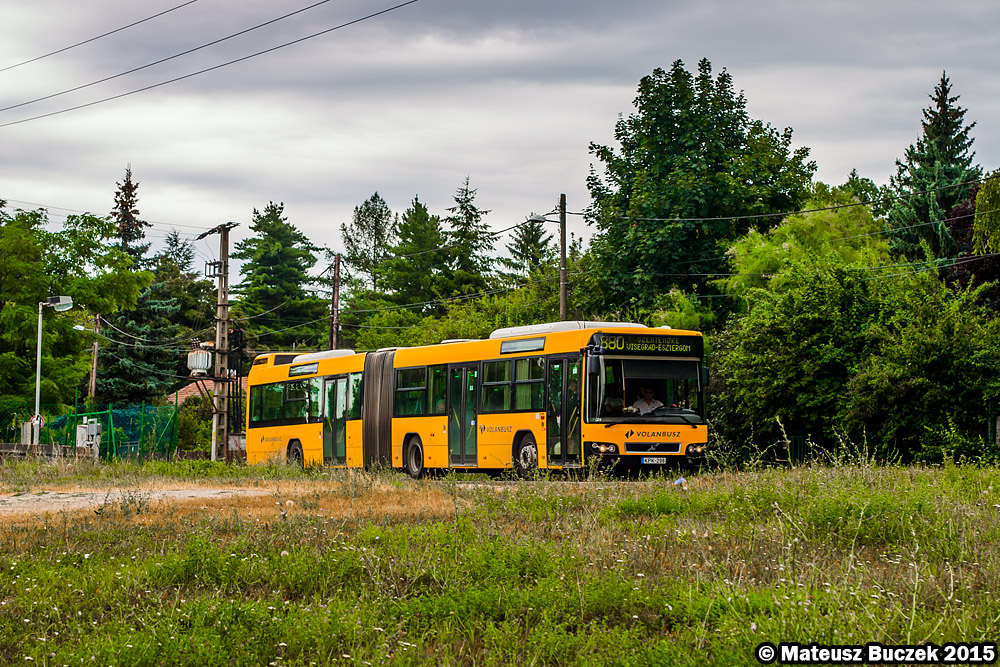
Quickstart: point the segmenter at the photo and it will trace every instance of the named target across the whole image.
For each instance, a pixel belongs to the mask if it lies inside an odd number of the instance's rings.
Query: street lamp
[[[47,301],[38,302],[38,320],[36,362],[35,411],[32,420],[32,442],[35,446],[39,445],[41,424],[40,405],[40,391],[41,373],[43,308],[52,307],[57,313],[73,308],[72,298],[68,296],[49,297]]]
[[[559,218],[558,223],[560,226],[560,266],[559,270],[560,282],[560,320],[564,322],[567,318],[567,291],[566,268],[566,195],[561,193],[559,201]],[[528,222],[555,222],[557,221],[547,219],[542,215],[533,215],[528,218]]]

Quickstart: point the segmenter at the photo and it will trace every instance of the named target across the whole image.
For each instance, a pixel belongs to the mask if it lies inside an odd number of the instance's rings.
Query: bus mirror
[[[709,381],[709,372],[707,366],[703,364],[701,368],[702,382],[702,388],[707,388]]]
[[[592,355],[587,357],[587,372],[589,376],[593,376],[595,377],[600,375],[600,366],[599,357],[598,357]]]

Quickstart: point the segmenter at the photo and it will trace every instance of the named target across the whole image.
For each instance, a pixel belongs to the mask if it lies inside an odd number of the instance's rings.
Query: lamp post
[[[566,195],[561,193],[560,197],[558,210],[559,214],[560,252],[560,262],[559,273],[560,287],[559,291],[560,299],[560,320],[564,322],[567,318],[567,289],[566,266]],[[548,220],[544,215],[532,215],[527,220],[531,222],[558,222],[553,220]]]
[[[35,446],[39,445],[41,424],[40,403],[41,364],[42,350],[42,336],[43,308],[52,307],[55,311],[60,312],[73,308],[72,298],[68,296],[49,297],[47,301],[39,302],[38,307],[38,319],[36,361],[35,406],[34,415],[32,419],[32,442]]]

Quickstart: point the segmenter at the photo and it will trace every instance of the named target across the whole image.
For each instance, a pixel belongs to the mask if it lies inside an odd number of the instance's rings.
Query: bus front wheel
[[[538,465],[538,451],[536,442],[532,435],[526,435],[518,442],[514,452],[514,466],[517,473],[522,479],[527,479],[532,477],[537,473]]]
[[[412,436],[407,443],[405,457],[405,466],[407,474],[414,479],[418,479],[422,477],[424,473],[424,458],[421,440],[416,436]]]

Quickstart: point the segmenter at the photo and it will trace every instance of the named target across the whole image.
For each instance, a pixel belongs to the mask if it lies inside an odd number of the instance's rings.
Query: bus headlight
[[[613,454],[617,453],[617,447],[614,443],[596,442],[588,442],[584,444],[590,448],[592,452],[602,454]]]

